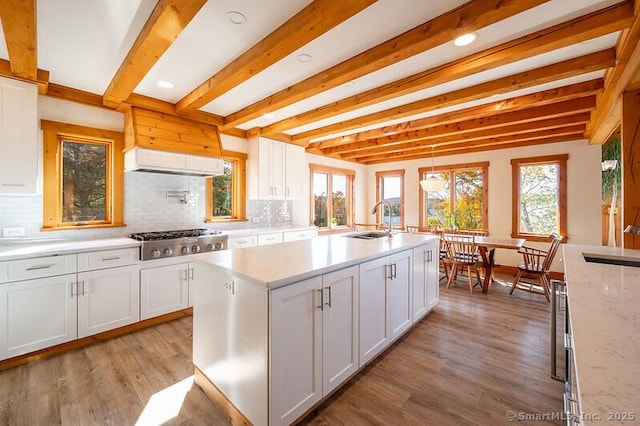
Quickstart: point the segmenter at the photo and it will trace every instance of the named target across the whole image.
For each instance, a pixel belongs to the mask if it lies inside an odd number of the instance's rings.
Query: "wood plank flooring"
[[[441,302],[431,314],[301,422],[316,425],[485,425],[508,424],[505,414],[510,410],[519,418],[530,417],[523,424],[561,424],[560,421],[538,421],[546,413],[556,413],[562,410],[562,384],[549,379],[549,304],[541,297],[520,291],[509,297],[507,286],[495,282],[488,296],[476,291],[471,296],[464,280],[450,289],[441,284]],[[188,425],[228,425],[227,421],[192,381],[191,344],[192,333],[191,318],[186,317],[0,373],[0,425],[102,425],[165,424]]]

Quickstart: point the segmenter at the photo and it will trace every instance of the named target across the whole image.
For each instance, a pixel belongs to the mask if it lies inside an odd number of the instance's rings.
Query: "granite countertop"
[[[123,237],[121,238],[108,238],[84,240],[37,240],[27,241],[21,240],[3,241],[0,245],[0,261],[23,259],[72,253],[95,251],[140,246],[140,242],[129,238]]]
[[[386,237],[368,240],[349,238],[342,235],[321,236],[316,238],[266,246],[247,247],[240,250],[229,250],[191,255],[191,258],[225,269],[241,277],[271,289],[347,267],[390,254],[422,245],[428,241],[440,239],[438,236],[402,233],[396,234],[390,239]]]
[[[634,423],[640,421],[640,268],[585,262],[582,252],[629,256],[640,260],[640,250],[635,250],[598,246],[564,245],[565,274],[572,325],[581,410],[585,414],[597,414],[605,422]],[[627,418],[624,413],[634,413],[635,419]]]

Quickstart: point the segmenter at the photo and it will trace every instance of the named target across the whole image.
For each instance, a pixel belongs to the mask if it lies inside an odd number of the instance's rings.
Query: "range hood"
[[[198,176],[214,176],[223,174],[224,170],[224,161],[219,158],[177,153],[159,150],[140,148],[133,148],[126,152],[124,156],[124,168],[125,172],[146,172]]]

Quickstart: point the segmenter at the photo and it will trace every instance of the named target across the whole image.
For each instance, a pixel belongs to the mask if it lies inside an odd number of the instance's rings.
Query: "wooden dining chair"
[[[562,237],[555,232],[550,235],[551,241],[550,247],[546,250],[539,249],[523,246],[519,251],[523,256],[523,262],[518,264],[518,272],[509,294],[513,294],[514,290],[518,289],[538,294],[543,294],[549,303],[550,299],[550,281],[548,276],[551,264],[562,241]],[[538,280],[536,282],[531,280]]]
[[[354,223],[355,231],[359,232],[363,231],[376,230],[380,230],[382,227],[382,225],[378,223]]]
[[[450,288],[452,282],[456,279],[458,270],[466,268],[470,291],[472,294],[474,285],[472,281],[472,270],[474,270],[477,280],[477,284],[481,282],[479,267],[478,250],[474,242],[474,237],[467,235],[459,235],[445,234],[444,239],[448,254],[447,258],[447,262],[450,267],[447,288]]]

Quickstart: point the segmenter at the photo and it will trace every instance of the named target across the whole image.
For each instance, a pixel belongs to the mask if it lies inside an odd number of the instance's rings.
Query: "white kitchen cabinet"
[[[81,338],[137,322],[140,317],[139,288],[139,267],[134,265],[78,273],[78,337]]]
[[[73,340],[77,338],[77,277],[74,273],[58,276],[21,281],[0,285],[0,359],[5,359],[24,354]]]
[[[140,316],[143,320],[189,307],[189,282],[192,277],[193,269],[190,262],[183,262],[183,263],[147,268],[146,267],[140,271]]]
[[[413,249],[413,272],[412,295],[413,302],[412,317],[414,323],[421,319],[425,315],[436,305],[439,299],[439,281],[438,277],[439,259],[439,242],[436,240],[417,248]]]
[[[272,244],[282,243],[283,241],[283,233],[281,232],[276,232],[274,233],[270,233],[262,234],[258,235],[258,244],[259,246]]]
[[[359,369],[358,355],[358,267],[354,266],[275,290],[271,294],[271,393],[272,397],[271,424],[290,424]]]
[[[316,237],[318,233],[317,229],[302,229],[304,230],[291,231],[287,231],[283,232],[283,242],[302,240],[311,238]]]
[[[412,261],[411,250],[406,250],[392,255],[360,264],[359,278],[360,282],[359,291],[360,303],[359,307],[360,329],[359,356],[360,366],[364,365],[378,354],[412,325],[411,304],[411,271]]]
[[[227,246],[228,249],[257,246],[257,235],[248,235],[246,236],[240,236],[228,237]]]
[[[298,199],[304,196],[304,185],[309,180],[305,178],[305,152],[303,147],[293,145],[265,138],[259,137],[249,141],[248,148],[248,199]]]
[[[0,77],[0,194],[19,195],[30,195],[35,194],[38,174],[38,152],[37,148],[38,138],[37,85],[11,79]]]

